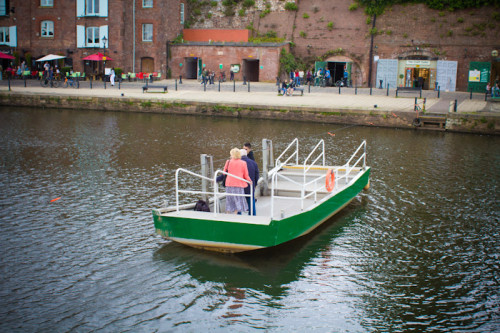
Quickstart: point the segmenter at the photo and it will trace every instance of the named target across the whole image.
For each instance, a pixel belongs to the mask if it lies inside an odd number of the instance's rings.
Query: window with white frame
[[[99,47],[99,40],[100,42],[99,33],[99,27],[87,27],[86,32],[86,38],[87,44],[86,42],[87,47]]]
[[[41,0],[41,7],[53,7],[53,0]]]
[[[145,41],[152,42],[153,40],[153,24],[144,24],[142,25],[143,35],[142,40]]]
[[[54,22],[52,21],[47,20],[41,22],[41,37],[53,37],[54,35]]]
[[[180,22],[182,26],[184,23],[184,3],[181,3],[180,6]]]
[[[152,8],[153,6],[153,0],[143,0],[143,8]]]
[[[10,38],[9,27],[0,27],[0,44],[9,44],[10,42]]]
[[[99,14],[100,4],[100,0],[85,0],[86,4],[86,14],[89,15],[95,15]]]

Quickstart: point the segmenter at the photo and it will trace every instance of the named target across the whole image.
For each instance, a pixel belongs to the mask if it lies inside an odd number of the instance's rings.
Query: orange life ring
[[[335,175],[332,169],[330,169],[327,171],[326,178],[326,182],[325,186],[327,191],[330,192],[334,189],[335,183]]]

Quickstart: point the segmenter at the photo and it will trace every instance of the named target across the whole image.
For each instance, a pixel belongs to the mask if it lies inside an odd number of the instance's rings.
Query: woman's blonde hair
[[[233,148],[232,150],[231,148],[230,154],[231,158],[236,159],[241,159],[241,154],[239,148]]]

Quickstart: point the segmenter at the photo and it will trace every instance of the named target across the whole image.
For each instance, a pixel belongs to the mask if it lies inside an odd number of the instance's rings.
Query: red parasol
[[[83,60],[94,61],[112,61],[113,59],[107,56],[104,56],[102,53],[98,52],[98,53],[87,56],[83,58]]]
[[[15,59],[15,57],[4,53],[2,52],[0,52],[0,59]]]

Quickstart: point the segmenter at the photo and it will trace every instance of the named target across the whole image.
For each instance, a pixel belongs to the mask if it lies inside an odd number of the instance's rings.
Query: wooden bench
[[[398,97],[398,93],[409,93],[418,92],[420,95],[420,99],[422,96],[422,91],[421,87],[397,87],[396,92],[396,97]]]
[[[161,85],[146,85],[142,87],[143,91],[143,93],[151,89],[163,89],[163,93],[167,92],[168,89],[166,85],[165,86]]]
[[[444,129],[446,124],[446,116],[422,116],[414,119],[413,124],[416,127],[425,127],[425,125],[427,125],[431,124],[440,128]]]

